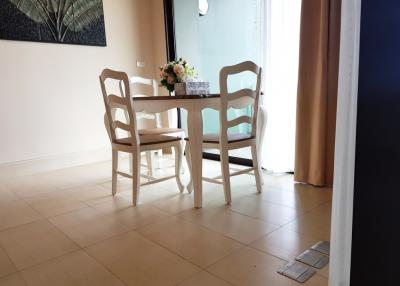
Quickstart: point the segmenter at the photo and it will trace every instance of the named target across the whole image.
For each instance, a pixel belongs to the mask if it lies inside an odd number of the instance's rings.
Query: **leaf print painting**
[[[0,39],[34,41],[73,44],[92,45],[105,46],[106,44],[103,5],[102,0],[0,0]]]

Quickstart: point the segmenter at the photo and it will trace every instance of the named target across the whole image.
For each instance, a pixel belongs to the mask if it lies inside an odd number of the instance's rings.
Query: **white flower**
[[[174,66],[174,71],[176,75],[180,77],[181,76],[184,74],[185,70],[186,69],[182,66],[184,65],[178,64]]]

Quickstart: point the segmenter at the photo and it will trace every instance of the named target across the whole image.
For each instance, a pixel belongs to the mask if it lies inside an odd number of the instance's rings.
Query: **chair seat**
[[[228,136],[228,143],[231,143],[243,141],[251,139],[252,139],[256,138],[250,134],[244,133],[229,133]],[[203,143],[219,143],[220,136],[219,133],[209,133],[203,135]],[[185,138],[186,141],[190,141],[190,138]]]
[[[158,135],[176,133],[181,132],[184,130],[177,128],[153,128],[151,129],[143,129],[139,130],[139,135]]]
[[[157,144],[167,143],[171,142],[180,141],[182,137],[176,136],[156,135],[140,135],[140,145],[143,146]],[[115,140],[115,143],[118,144],[129,146],[131,146],[131,139],[129,136],[128,138],[124,138]]]

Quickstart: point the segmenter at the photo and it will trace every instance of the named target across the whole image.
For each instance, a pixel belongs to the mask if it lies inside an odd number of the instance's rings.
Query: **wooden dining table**
[[[158,113],[177,108],[181,108],[186,110],[188,114],[187,120],[188,134],[190,142],[191,170],[191,174],[193,183],[194,195],[194,208],[202,208],[202,156],[203,150],[202,146],[203,140],[203,125],[202,110],[208,108],[216,110],[220,109],[220,94],[211,94],[209,95],[186,95],[164,96],[138,97],[133,97],[133,107],[136,112],[154,113]]]

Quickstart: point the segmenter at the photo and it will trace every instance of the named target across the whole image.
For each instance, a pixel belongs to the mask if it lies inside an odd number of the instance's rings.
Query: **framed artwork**
[[[43,42],[66,44],[90,45],[99,46],[106,46],[106,41],[103,4],[102,0],[0,0],[0,39],[11,40]]]

